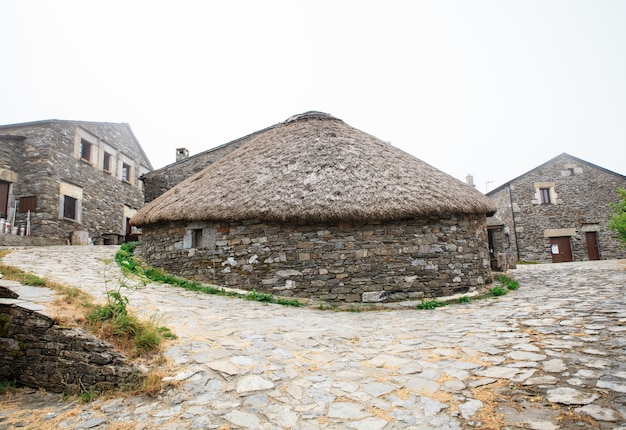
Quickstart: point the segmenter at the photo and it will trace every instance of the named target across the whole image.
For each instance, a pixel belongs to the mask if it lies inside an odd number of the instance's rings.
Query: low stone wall
[[[323,223],[312,225],[293,223],[271,224],[255,220],[239,223],[175,223],[144,226],[142,243],[136,253],[147,262],[170,273],[211,283],[286,296],[309,298],[331,302],[364,302],[397,301],[464,293],[491,282],[485,216],[461,215],[443,219],[410,219],[392,222],[363,224]]]
[[[13,299],[0,299],[0,379],[15,380],[20,384],[32,387],[41,387],[53,392],[73,393],[96,390],[108,389],[138,380],[141,376],[140,372],[128,363],[125,357],[114,350],[110,344],[75,328],[64,328],[54,324],[51,318],[13,303]]]
[[[0,246],[41,246],[62,245],[66,244],[67,241],[64,242],[59,239],[52,239],[41,237],[34,237],[15,235],[8,234],[4,234],[0,233]]]

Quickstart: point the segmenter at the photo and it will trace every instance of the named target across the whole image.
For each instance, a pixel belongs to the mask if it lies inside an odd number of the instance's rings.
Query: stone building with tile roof
[[[618,200],[617,189],[626,187],[626,177],[568,154],[563,153],[487,193],[498,209],[493,217],[488,218],[491,255],[494,263],[498,253],[507,253],[515,260],[545,262],[561,262],[604,259],[625,258],[626,252],[613,232],[608,228],[609,204]]]

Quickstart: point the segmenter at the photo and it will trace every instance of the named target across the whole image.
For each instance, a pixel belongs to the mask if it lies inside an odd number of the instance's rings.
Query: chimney
[[[184,148],[177,148],[176,151],[176,161],[180,161],[188,158],[189,157],[189,153],[188,149]]]
[[[468,173],[466,177],[466,183],[471,186],[475,188],[476,186],[474,182],[474,180],[473,175],[472,175]]]

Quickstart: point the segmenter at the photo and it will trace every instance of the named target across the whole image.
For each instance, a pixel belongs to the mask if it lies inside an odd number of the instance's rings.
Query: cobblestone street
[[[626,260],[601,261],[520,266],[508,273],[521,283],[521,288],[497,299],[487,299],[430,310],[400,309],[363,312],[337,312],[308,308],[294,308],[195,293],[155,283],[127,293],[131,308],[146,319],[155,315],[179,336],[166,353],[174,370],[167,378],[174,383],[156,398],[140,396],[96,401],[85,405],[64,401],[61,396],[37,391],[1,399],[0,428],[38,428],[44,426],[72,429],[210,429],[464,429],[471,428],[550,429],[626,428],[626,285]],[[16,249],[2,259],[5,264],[79,288],[100,299],[104,293],[103,259],[112,259],[117,246],[49,247]]]

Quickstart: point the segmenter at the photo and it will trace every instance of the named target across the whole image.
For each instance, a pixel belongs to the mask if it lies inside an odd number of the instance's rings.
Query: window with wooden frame
[[[77,218],[78,210],[78,200],[75,198],[65,195],[64,194],[63,205],[63,218],[74,220],[78,219]]]
[[[81,159],[86,161],[91,162],[92,156],[92,151],[93,145],[89,142],[84,139],[81,139],[80,144],[80,157]]]
[[[122,180],[126,182],[131,183],[131,171],[132,169],[130,165],[126,163],[123,163],[122,166]]]
[[[543,204],[551,204],[550,188],[540,188],[539,191],[540,199],[540,203]]]
[[[111,173],[112,156],[113,155],[107,152],[104,152],[103,159],[103,170],[106,172]]]
[[[24,197],[20,197],[19,199],[18,208],[18,212],[23,213],[27,213],[28,211],[33,212],[37,211],[36,210],[37,200],[37,196],[28,196]]]
[[[194,229],[190,232],[192,233],[191,239],[192,237],[192,243],[191,247],[194,248],[202,248],[203,246],[203,229]]]

